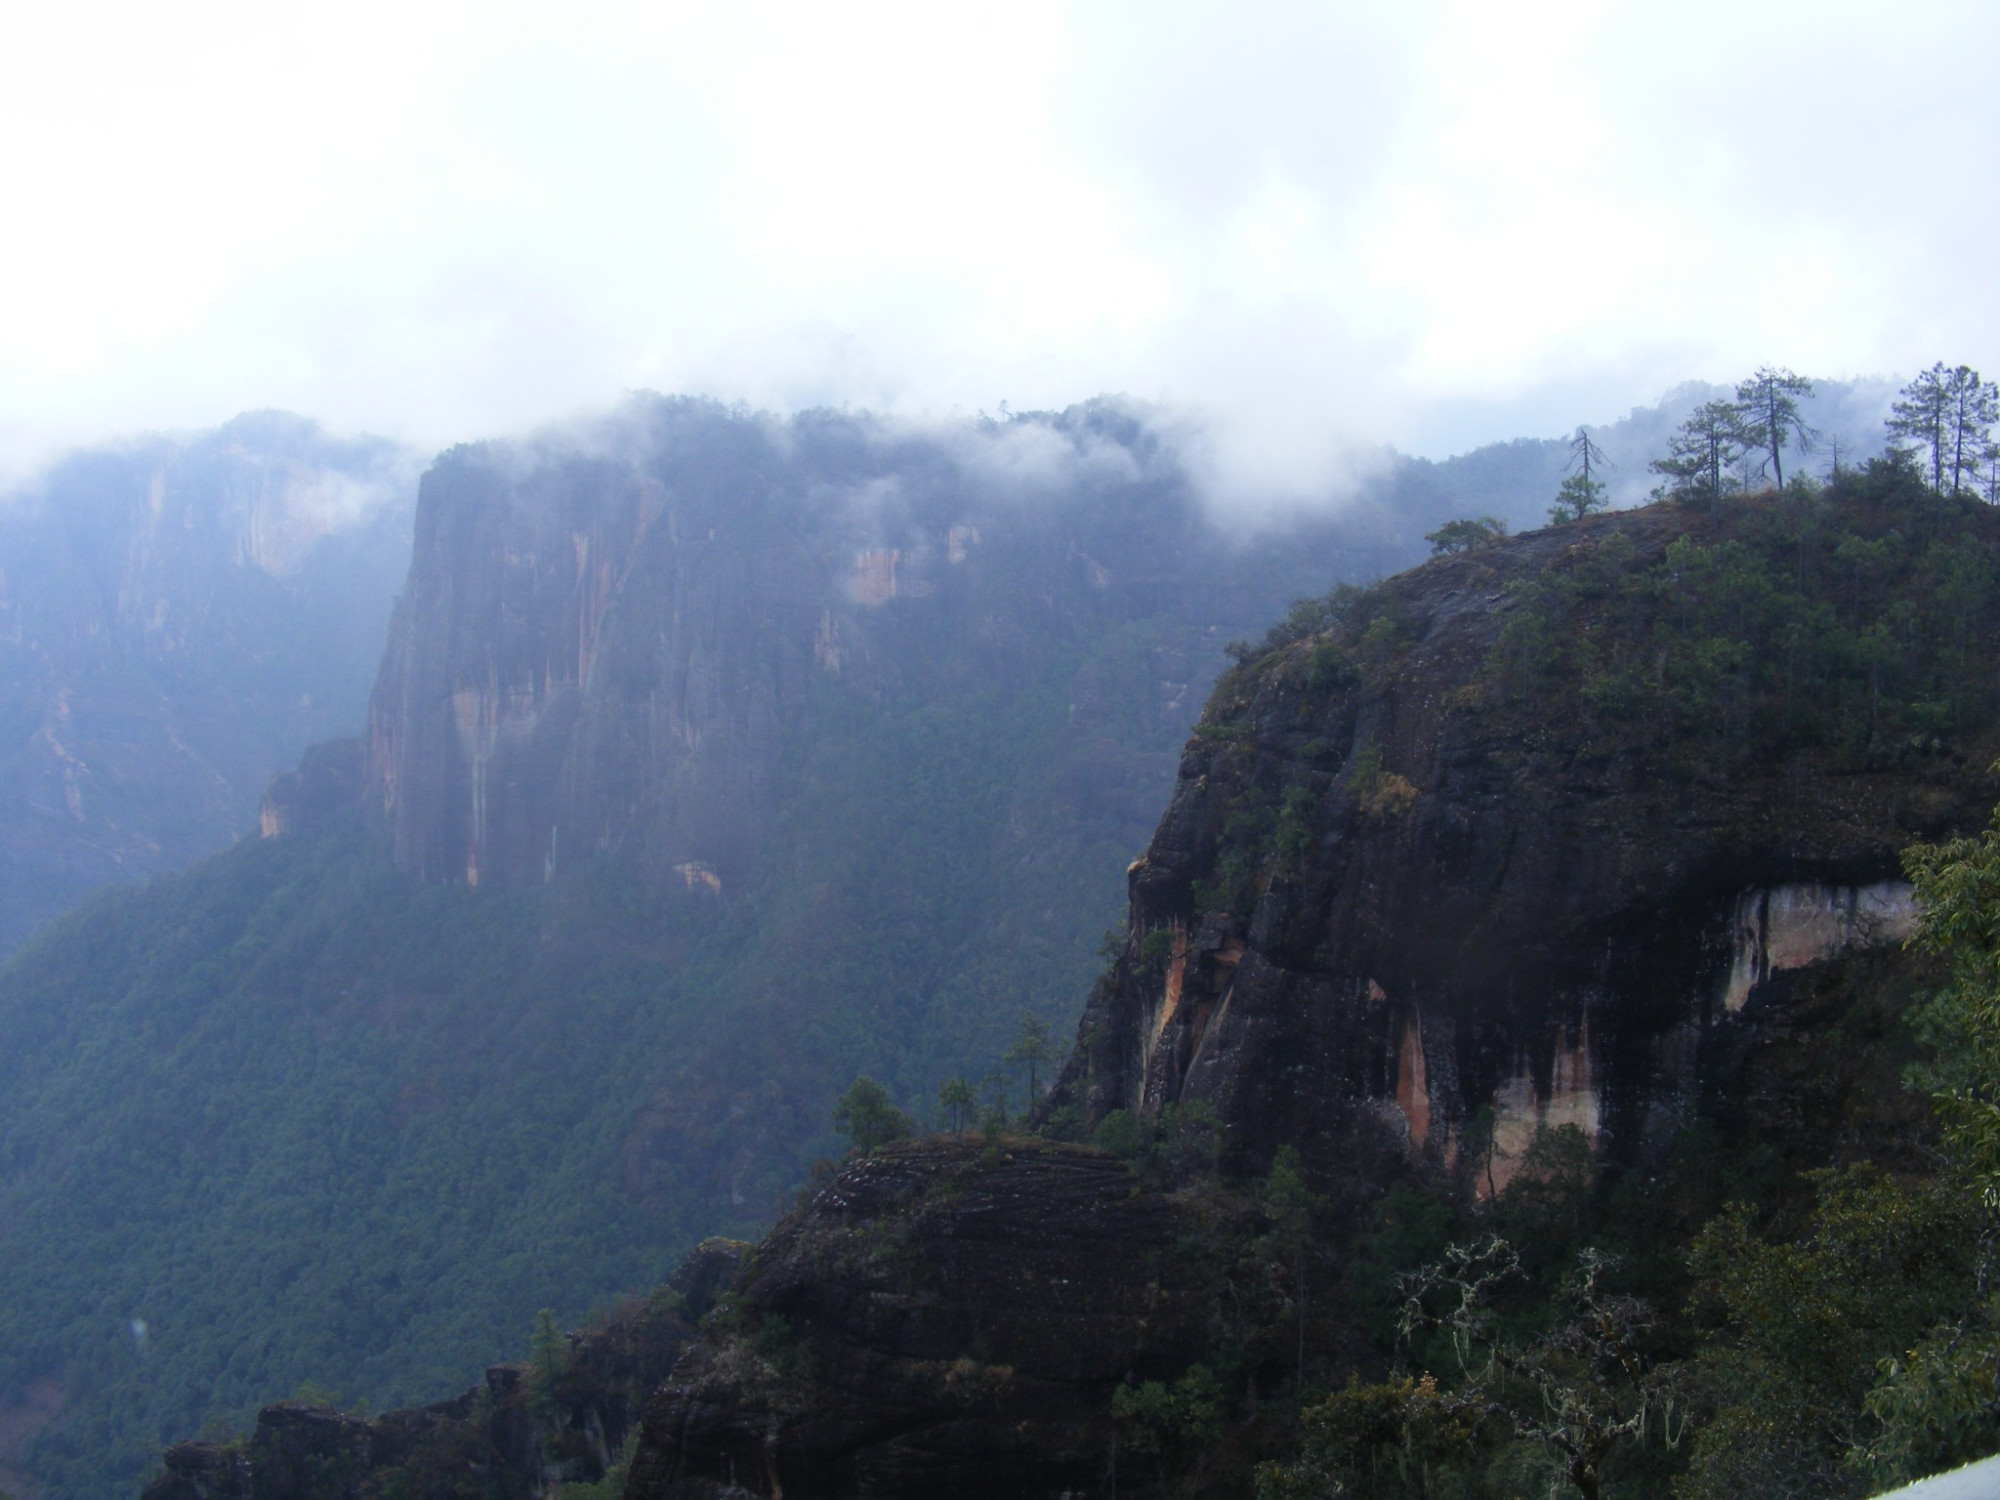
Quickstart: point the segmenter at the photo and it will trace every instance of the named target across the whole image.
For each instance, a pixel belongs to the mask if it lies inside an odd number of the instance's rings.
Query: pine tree
[[[956,1133],[964,1131],[970,1123],[977,1103],[976,1094],[968,1081],[961,1077],[953,1077],[940,1086],[938,1097],[939,1107],[950,1131]]]
[[[883,1144],[906,1137],[911,1133],[909,1119],[893,1103],[887,1089],[867,1075],[859,1075],[834,1107],[833,1116],[834,1127],[850,1138],[853,1149],[866,1156]]]
[[[1751,451],[1762,451],[1770,460],[1776,486],[1783,489],[1782,451],[1793,440],[1801,450],[1810,453],[1820,434],[1804,422],[1797,403],[1799,398],[1813,395],[1813,383],[1782,367],[1760,367],[1753,376],[1739,384],[1735,395],[1744,445]]]
[[[1715,400],[1697,407],[1682,424],[1670,442],[1668,457],[1651,462],[1649,468],[1671,480],[1664,492],[1671,498],[1692,502],[1707,502],[1713,509],[1727,489],[1730,467],[1748,446],[1741,409],[1732,401]]]
[[[1011,1066],[1026,1066],[1028,1073],[1027,1107],[1031,1109],[1040,1095],[1038,1083],[1040,1070],[1055,1060],[1056,1054],[1047,1023],[1039,1016],[1030,1012],[1021,1019],[1016,1039],[1004,1056],[1003,1061]]]
[[[1606,485],[1594,477],[1593,464],[1599,470],[1612,467],[1609,460],[1590,437],[1586,428],[1580,426],[1569,444],[1571,455],[1566,476],[1548,513],[1552,524],[1561,524],[1580,520],[1607,507]]]
[[[1977,371],[1963,365],[1947,370],[1940,361],[1903,388],[1886,424],[1892,442],[1921,457],[1928,455],[1931,487],[1935,492],[1957,497],[1968,482],[1976,484],[1993,425],[2000,420],[2000,389],[1982,379]]]
[[[1424,539],[1431,544],[1433,556],[1448,555],[1475,550],[1504,538],[1508,531],[1507,523],[1501,518],[1490,516],[1456,518],[1445,523],[1437,530],[1426,534]]]
[[[528,1383],[531,1404],[539,1414],[546,1416],[553,1410],[556,1385],[568,1362],[568,1347],[551,1310],[545,1308],[538,1311],[531,1333]]]

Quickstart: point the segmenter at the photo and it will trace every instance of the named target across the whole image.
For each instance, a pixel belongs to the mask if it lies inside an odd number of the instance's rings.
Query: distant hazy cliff
[[[260,412],[200,436],[148,439],[68,457],[0,507],[0,949],[97,886],[182,867],[250,829],[266,780],[316,738],[357,729],[391,601],[405,573],[415,466],[409,454],[386,441],[334,439],[300,418]]]
[[[825,715],[900,696],[1025,688],[1059,647],[1144,618],[1166,627],[1136,668],[1150,676],[1160,725],[1187,721],[1226,638],[1335,565],[1350,574],[1397,555],[1395,534],[1361,513],[1237,543],[1202,513],[1184,476],[1140,424],[1107,406],[991,431],[908,437],[862,419],[806,416],[781,425],[690,402],[637,403],[614,430],[590,441],[464,448],[447,453],[424,480],[409,587],[395,618],[369,721],[367,794],[393,831],[398,863],[421,878],[531,886],[606,852],[633,860],[654,881],[708,891],[754,880],[787,767],[825,734]],[[1120,817],[1145,816],[1129,799],[1131,758],[1155,732],[1094,725],[1088,695],[1066,710],[1077,731],[1102,738],[1102,787]]]

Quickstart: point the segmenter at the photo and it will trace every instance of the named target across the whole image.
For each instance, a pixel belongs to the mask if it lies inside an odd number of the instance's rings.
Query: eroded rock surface
[[[762,842],[797,791],[798,762],[869,703],[1033,691],[1077,651],[1098,655],[1124,629],[1105,664],[1072,664],[1061,791],[1077,822],[1149,825],[1170,778],[1172,753],[1221,662],[1220,646],[1336,576],[1407,562],[1413,537],[1380,529],[1365,508],[1244,538],[1208,518],[1184,472],[1143,425],[1107,402],[1021,423],[1021,432],[913,439],[866,420],[810,414],[787,424],[690,401],[644,400],[582,437],[464,447],[443,455],[422,482],[411,571],[371,704],[367,798],[392,831],[399,865],[422,879],[524,888],[612,852],[664,888],[737,893],[771,871]],[[1018,443],[1033,444],[1037,467],[1013,468]],[[1149,702],[1136,719],[1126,707],[1140,683]],[[1106,691],[1105,670],[1131,674]]]
[[[1090,1118],[1200,1098],[1226,1122],[1225,1164],[1254,1173],[1281,1143],[1297,1143],[1320,1178],[1363,1200],[1401,1160],[1454,1168],[1472,1131],[1486,1191],[1503,1184],[1539,1128],[1574,1125],[1602,1151],[1630,1159],[1662,1146],[1725,1087],[1742,1029],[1759,1026],[1774,976],[1911,930],[1898,853],[1912,841],[1977,827],[1995,799],[1993,725],[1849,760],[1788,746],[1711,765],[1630,725],[1584,735],[1574,703],[1527,714],[1493,686],[1493,662],[1529,579],[1600,547],[1628,575],[1653,563],[1699,519],[1656,506],[1525,537],[1487,552],[1438,560],[1383,585],[1381,665],[1310,638],[1268,653],[1224,679],[1183,758],[1172,803],[1144,857],[1131,868],[1129,944],[1092,999],[1055,1098]],[[1967,545],[1992,545],[1986,517],[1973,517]],[[1582,605],[1565,630],[1598,629]]]
[[[650,1405],[627,1493],[631,1500],[716,1500],[725,1496],[1008,1497],[1110,1494],[1115,1480],[1110,1398],[1121,1381],[1174,1375],[1203,1345],[1207,1314],[1202,1267],[1175,1251],[1181,1225],[1174,1201],[1105,1153],[1042,1141],[947,1138],[887,1148],[849,1168],[765,1240],[725,1305]]]

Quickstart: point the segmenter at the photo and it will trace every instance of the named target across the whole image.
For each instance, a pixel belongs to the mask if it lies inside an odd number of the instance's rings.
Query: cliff
[[[1776,1014],[1772,978],[1847,949],[1906,937],[1913,916],[1897,857],[1907,843],[1979,826],[1996,793],[1992,631],[1938,585],[1954,569],[1990,597],[2000,528],[1992,511],[1853,486],[1824,501],[1763,497],[1713,519],[1660,504],[1433,561],[1374,590],[1311,608],[1224,678],[1187,747],[1167,815],[1132,871],[1125,950],[1092,997],[1053,1100],[1090,1118],[1201,1099],[1221,1116],[1230,1168],[1258,1172],[1280,1144],[1296,1144],[1322,1180],[1358,1204],[1407,1160],[1503,1186],[1539,1128],[1574,1124],[1607,1159],[1652,1160],[1727,1088],[1727,1065]]]
[[[980,431],[911,434],[874,420],[814,413],[783,423],[695,402],[646,398],[594,429],[447,452],[422,481],[411,570],[372,701],[366,774],[368,803],[391,831],[398,865],[420,880],[528,888],[608,857],[648,886],[710,895],[763,885],[795,855],[788,809],[827,774],[814,758],[879,706],[976,695],[1003,710],[1024,707],[1051,671],[1066,673],[1063,801],[1087,822],[1150,820],[1154,803],[1135,787],[1170,773],[1157,742],[1178,740],[1212,678],[1220,643],[1280,609],[1289,592],[1402,557],[1415,535],[1373,512],[1235,539],[1204,514],[1177,462],[1137,418],[1106,402]],[[1128,660],[1075,662],[1121,630]],[[1103,673],[1128,668],[1146,682],[1106,683]]]
[[[37,1477],[48,1500],[92,1500],[137,1478],[159,1441],[313,1382],[401,1409],[467,1385],[547,1306],[566,1317],[660,1276],[700,1237],[760,1229],[831,1139],[831,1102],[863,1070],[920,1110],[947,1076],[989,1073],[1027,1011],[1066,1027],[1122,900],[1122,874],[1171,788],[1177,752],[1233,637],[1261,628],[1292,597],[1405,560],[1430,516],[1362,511],[1241,537],[1207,514],[1182,468],[1139,418],[1108,403],[1019,421],[916,431],[858,415],[769,416],[644,397],[602,421],[445,454],[421,483],[412,563],[362,741],[321,745],[269,788],[259,839],[72,915],[0,970],[0,1405],[0,1485]]]
[[[0,503],[0,952],[94,889],[184,867],[252,829],[267,780],[318,738],[359,730],[394,594],[405,572],[416,466],[410,453],[382,440],[334,438],[296,416],[257,412],[208,433],[137,441],[72,454]]]
[[[1794,1176],[1832,1163],[1928,1170],[1928,1108],[1902,1081],[1914,1045],[1902,1017],[1937,975],[1898,946],[1915,914],[1898,855],[1907,844],[1981,826],[2000,787],[2000,515],[1944,502],[1880,469],[1822,496],[1752,496],[1713,516],[1651,506],[1435,560],[1377,587],[1306,602],[1223,677],[1186,750],[1168,813],[1130,876],[1130,923],[1039,1118],[1046,1136],[1090,1135],[1100,1148],[942,1138],[861,1157],[775,1232],[647,1411],[631,1500],[721,1500],[725,1497],[1243,1493],[1256,1458],[1306,1447],[1309,1459],[1268,1479],[1331,1485],[1317,1452],[1400,1493],[1417,1443],[1452,1475],[1536,1459],[1497,1406],[1453,1405],[1451,1352],[1402,1342],[1400,1277],[1453,1241],[1508,1235],[1530,1273],[1498,1315],[1544,1328],[1583,1244],[1652,1303],[1619,1301],[1649,1332],[1639,1362],[1730,1340],[1686,1313],[1702,1226],[1770,1218],[1787,1248],[1821,1233],[1806,1203],[1876,1177]],[[1691,1460],[1656,1443],[1618,1472],[1629,1493],[1664,1493]],[[1712,1380],[1695,1422],[1732,1403],[1731,1364],[1690,1360],[1674,1379]],[[1308,1394],[1378,1377],[1392,1348],[1440,1378],[1361,1385],[1307,1410]],[[1848,1354],[1863,1376],[1931,1311]],[[1198,1166],[1173,1184],[1147,1174],[1177,1156]],[[1721,1424],[1702,1464],[1733,1442]]]

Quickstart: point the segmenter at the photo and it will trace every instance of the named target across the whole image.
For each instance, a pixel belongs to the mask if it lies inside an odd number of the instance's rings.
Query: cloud
[[[0,246],[0,465],[97,432],[211,422],[243,407],[279,405],[433,446],[533,425],[646,385],[784,408],[841,403],[905,414],[1060,406],[1108,389],[1205,419],[1214,484],[1236,493],[1320,494],[1383,440],[1429,451],[1609,418],[1687,378],[1729,379],[1765,360],[1828,375],[1909,371],[1938,358],[1999,365],[2000,287],[1988,274],[1999,135],[1978,69],[2000,39],[2000,11],[1944,0],[1898,7],[1783,0],[1642,7],[1568,0],[1253,5],[1226,13],[1186,0],[1025,1],[1003,8],[753,0],[742,5],[377,3],[318,13],[200,0],[182,7],[48,6],[23,20],[0,64],[0,194],[18,231]]]

